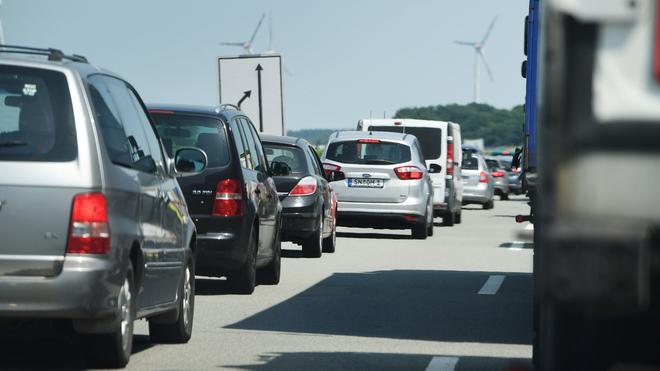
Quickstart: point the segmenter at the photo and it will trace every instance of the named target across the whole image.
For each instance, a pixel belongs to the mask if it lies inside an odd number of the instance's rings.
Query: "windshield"
[[[422,152],[425,160],[436,159],[440,157],[442,145],[442,131],[440,128],[424,127],[396,126],[370,126],[369,131],[379,131],[403,133],[410,134],[416,136],[422,148]]]
[[[373,142],[362,142],[358,140],[334,142],[329,145],[325,158],[335,161],[350,164],[397,164],[407,162],[411,160],[411,151],[409,146],[403,144],[376,140]]]
[[[171,157],[175,154],[177,149],[184,147],[195,147],[201,149],[207,154],[208,160],[208,167],[219,167],[228,164],[229,160],[228,146],[225,132],[221,121],[213,118],[190,115],[176,114],[152,114],[167,154]]]
[[[71,100],[65,76],[59,72],[20,67],[0,66],[0,161],[46,161],[59,162],[75,160],[77,154],[77,146]]]

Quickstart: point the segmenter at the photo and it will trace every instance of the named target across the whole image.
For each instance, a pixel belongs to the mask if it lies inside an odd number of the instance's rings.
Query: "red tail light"
[[[225,179],[218,182],[216,189],[212,215],[215,216],[239,216],[243,215],[243,207],[242,186],[240,181],[236,179]]]
[[[479,182],[482,183],[488,183],[488,174],[486,172],[482,171],[480,174]]]
[[[360,139],[356,141],[359,143],[380,143],[380,140],[376,139]]]
[[[423,176],[423,171],[418,168],[414,166],[405,166],[399,167],[394,169],[394,173],[395,172],[399,179],[406,180],[410,180],[421,179]]]
[[[76,195],[73,200],[69,234],[67,249],[67,253],[78,254],[105,254],[109,252],[110,248],[110,239],[108,223],[107,203],[105,196],[101,193],[89,193]]]
[[[494,177],[504,177],[505,175],[506,174],[502,171],[494,171],[490,174]]]
[[[153,109],[148,111],[150,112],[148,113],[153,114],[168,114],[170,115],[175,113],[176,112],[169,110]]]
[[[289,193],[289,195],[294,196],[303,196],[315,194],[317,189],[317,183],[314,177],[309,176],[304,178],[300,180],[297,184]]]
[[[453,175],[454,173],[454,158],[453,160],[454,154],[454,147],[453,143],[449,142],[447,144],[447,175]]]
[[[323,163],[324,174],[325,172],[326,176],[330,176],[332,172],[339,172],[341,169],[341,167],[339,166],[327,163]]]

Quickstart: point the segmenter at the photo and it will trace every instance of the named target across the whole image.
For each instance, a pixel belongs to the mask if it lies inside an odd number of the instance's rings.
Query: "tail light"
[[[294,196],[303,196],[315,194],[317,189],[317,183],[315,177],[307,176],[309,177],[302,178],[296,185],[289,193],[289,195]]]
[[[108,223],[107,203],[105,195],[101,193],[89,193],[76,195],[73,200],[69,236],[67,246],[67,253],[78,254],[105,254],[109,252],[110,248],[110,239]]]
[[[488,173],[487,173],[483,171],[480,174],[479,182],[482,183],[488,183]]]
[[[380,143],[380,140],[376,139],[361,139],[357,140],[357,143]]]
[[[240,181],[236,179],[226,179],[219,181],[216,187],[215,197],[213,207],[212,216],[239,216],[243,215],[243,207],[242,186]]]
[[[404,166],[402,167],[398,167],[394,169],[394,173],[395,172],[399,179],[406,180],[410,180],[421,179],[423,176],[423,171],[418,168],[414,166]]]
[[[518,168],[512,168],[511,170],[512,172],[517,174],[521,172],[521,170],[518,166]]]
[[[490,174],[494,177],[504,177],[505,175],[506,174],[502,171],[494,171]]]
[[[330,176],[332,172],[338,172],[342,169],[341,168],[340,166],[327,163],[323,163],[323,169],[326,176]]]
[[[453,143],[449,142],[447,144],[447,175],[453,175],[454,173],[454,158],[453,160],[454,154],[454,147]]]

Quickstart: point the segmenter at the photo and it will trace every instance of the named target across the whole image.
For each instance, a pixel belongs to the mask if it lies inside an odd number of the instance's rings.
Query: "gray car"
[[[195,231],[175,175],[198,173],[206,167],[206,154],[196,149],[180,149],[173,160],[166,156],[139,95],[128,83],[115,75],[88,64],[82,56],[67,56],[56,50],[1,47],[0,64],[0,260],[0,318],[5,325],[30,320],[70,320],[75,331],[87,337],[85,353],[93,363],[108,367],[123,367],[131,355],[134,319],[149,319],[150,339],[155,342],[186,342],[191,338],[194,309]],[[27,59],[13,56],[26,53],[46,56]]]
[[[334,133],[330,138],[322,158],[324,169],[329,177],[335,181],[330,182],[337,195],[337,225],[360,227],[402,229],[412,228],[413,238],[423,239],[433,234],[433,190],[430,177],[425,165],[424,159],[419,142],[415,136],[408,134],[381,132],[346,131]]]
[[[486,157],[485,160],[487,164],[488,168],[493,179],[495,195],[499,196],[501,200],[509,200],[509,194],[511,191],[509,183],[509,178],[504,165],[497,159],[493,157]]]
[[[463,204],[481,204],[484,209],[492,209],[494,206],[493,195],[494,197],[494,183],[493,178],[489,170],[484,157],[480,151],[472,147],[464,146],[463,149],[462,170],[462,174],[464,186],[463,200]]]

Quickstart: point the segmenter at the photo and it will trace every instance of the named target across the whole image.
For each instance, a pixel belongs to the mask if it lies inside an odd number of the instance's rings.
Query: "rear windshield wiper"
[[[6,142],[0,142],[0,148],[7,147],[12,147],[25,146],[29,143],[28,142],[22,141],[8,141]]]
[[[364,163],[367,164],[381,164],[385,165],[394,164],[394,162],[386,160],[378,159],[367,159],[369,160],[364,160]]]

